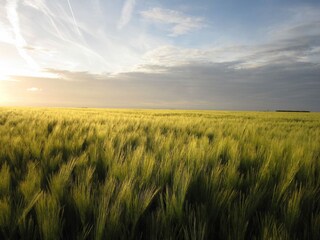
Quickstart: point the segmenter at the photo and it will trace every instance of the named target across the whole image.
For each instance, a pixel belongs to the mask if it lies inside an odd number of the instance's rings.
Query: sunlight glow
[[[0,86],[0,106],[9,102],[8,96],[7,95],[5,91]]]
[[[7,80],[8,80],[8,76],[4,75],[0,73],[0,81]]]
[[[12,63],[8,62],[1,61],[1,58],[0,61],[0,81],[15,81],[14,76],[27,76],[31,77],[48,78],[56,78],[57,76],[56,74],[48,72],[45,70],[39,71],[29,68],[22,68],[14,66],[12,66]]]
[[[4,59],[0,59],[0,81],[9,80],[10,80],[10,75],[16,75],[18,71],[19,70],[12,66],[11,67],[11,63],[9,62],[4,61]]]
[[[4,64],[0,59],[0,81],[7,80],[8,80],[8,75],[9,71],[8,73],[8,68],[7,64]]]

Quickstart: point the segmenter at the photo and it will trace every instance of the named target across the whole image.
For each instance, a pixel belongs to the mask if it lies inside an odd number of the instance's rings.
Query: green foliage
[[[61,217],[62,213],[62,209],[58,201],[55,196],[52,195],[47,193],[43,193],[37,202],[35,206],[37,221],[39,228],[41,239],[51,240],[58,239],[61,237],[62,228],[63,226]]]
[[[10,192],[11,179],[9,166],[5,163],[4,163],[0,170],[0,197],[7,196],[11,193]]]
[[[23,108],[0,108],[0,239],[200,239],[320,239],[320,115],[316,113],[274,113],[195,111],[72,109]]]

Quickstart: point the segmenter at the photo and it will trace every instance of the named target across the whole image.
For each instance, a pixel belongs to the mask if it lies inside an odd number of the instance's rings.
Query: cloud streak
[[[158,8],[153,8],[141,12],[141,16],[146,19],[152,22],[166,24],[171,25],[170,32],[169,36],[175,37],[189,33],[194,30],[200,29],[204,27],[205,26],[203,18],[189,16],[181,12],[168,9],[159,8],[157,7]]]
[[[95,66],[107,69],[110,65],[102,55],[86,43],[83,37],[78,23],[76,20],[70,1],[65,1],[65,5],[60,4],[53,2],[49,4],[42,0],[25,0],[24,5],[30,7],[42,14],[43,14],[42,22],[36,23],[32,29],[36,29],[36,27],[40,27],[40,31],[44,30],[48,33],[45,38],[45,49],[48,43],[53,43],[50,50],[58,57],[60,58],[61,63],[72,60],[72,65],[80,65],[77,60],[85,61],[87,65],[82,64],[83,69],[89,66],[88,62],[95,62]],[[67,58],[60,57],[62,56],[65,49],[62,48],[68,48],[68,53]],[[50,25],[46,25],[46,20],[49,20]],[[66,9],[69,9],[71,16],[67,13]],[[42,69],[48,67],[41,64]],[[39,43],[44,39],[39,39]],[[54,42],[51,38],[55,38]],[[78,55],[75,58],[74,55]]]
[[[79,36],[83,36],[82,35],[80,31],[75,17],[74,12],[71,5],[70,0],[67,0],[69,8],[69,10],[70,10],[74,25],[75,28],[77,33],[78,33]]]
[[[27,91],[30,92],[39,92],[43,90],[40,88],[34,87],[30,87],[32,88],[27,88]]]
[[[136,2],[136,0],[126,0],[124,4],[121,12],[121,16],[117,26],[119,30],[120,30],[126,26],[130,21],[132,16],[132,14],[134,10]]]
[[[39,69],[38,65],[31,56],[30,57],[26,51],[25,50],[26,45],[27,47],[27,43],[23,37],[20,30],[20,22],[17,10],[18,5],[18,1],[16,0],[8,0],[6,5],[7,17],[12,27],[14,33],[15,39],[15,45],[20,55],[28,64],[28,65],[34,69]]]

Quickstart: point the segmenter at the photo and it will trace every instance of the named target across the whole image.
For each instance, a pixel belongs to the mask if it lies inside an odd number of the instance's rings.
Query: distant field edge
[[[304,110],[276,110],[276,112],[295,112],[300,113],[298,112],[303,113],[309,113],[312,111]]]

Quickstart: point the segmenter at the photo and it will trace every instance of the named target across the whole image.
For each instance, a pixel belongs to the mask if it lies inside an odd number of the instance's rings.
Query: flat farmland
[[[313,113],[200,111],[160,110],[31,108],[5,108],[0,108],[0,239],[175,239],[320,239],[320,113]]]

